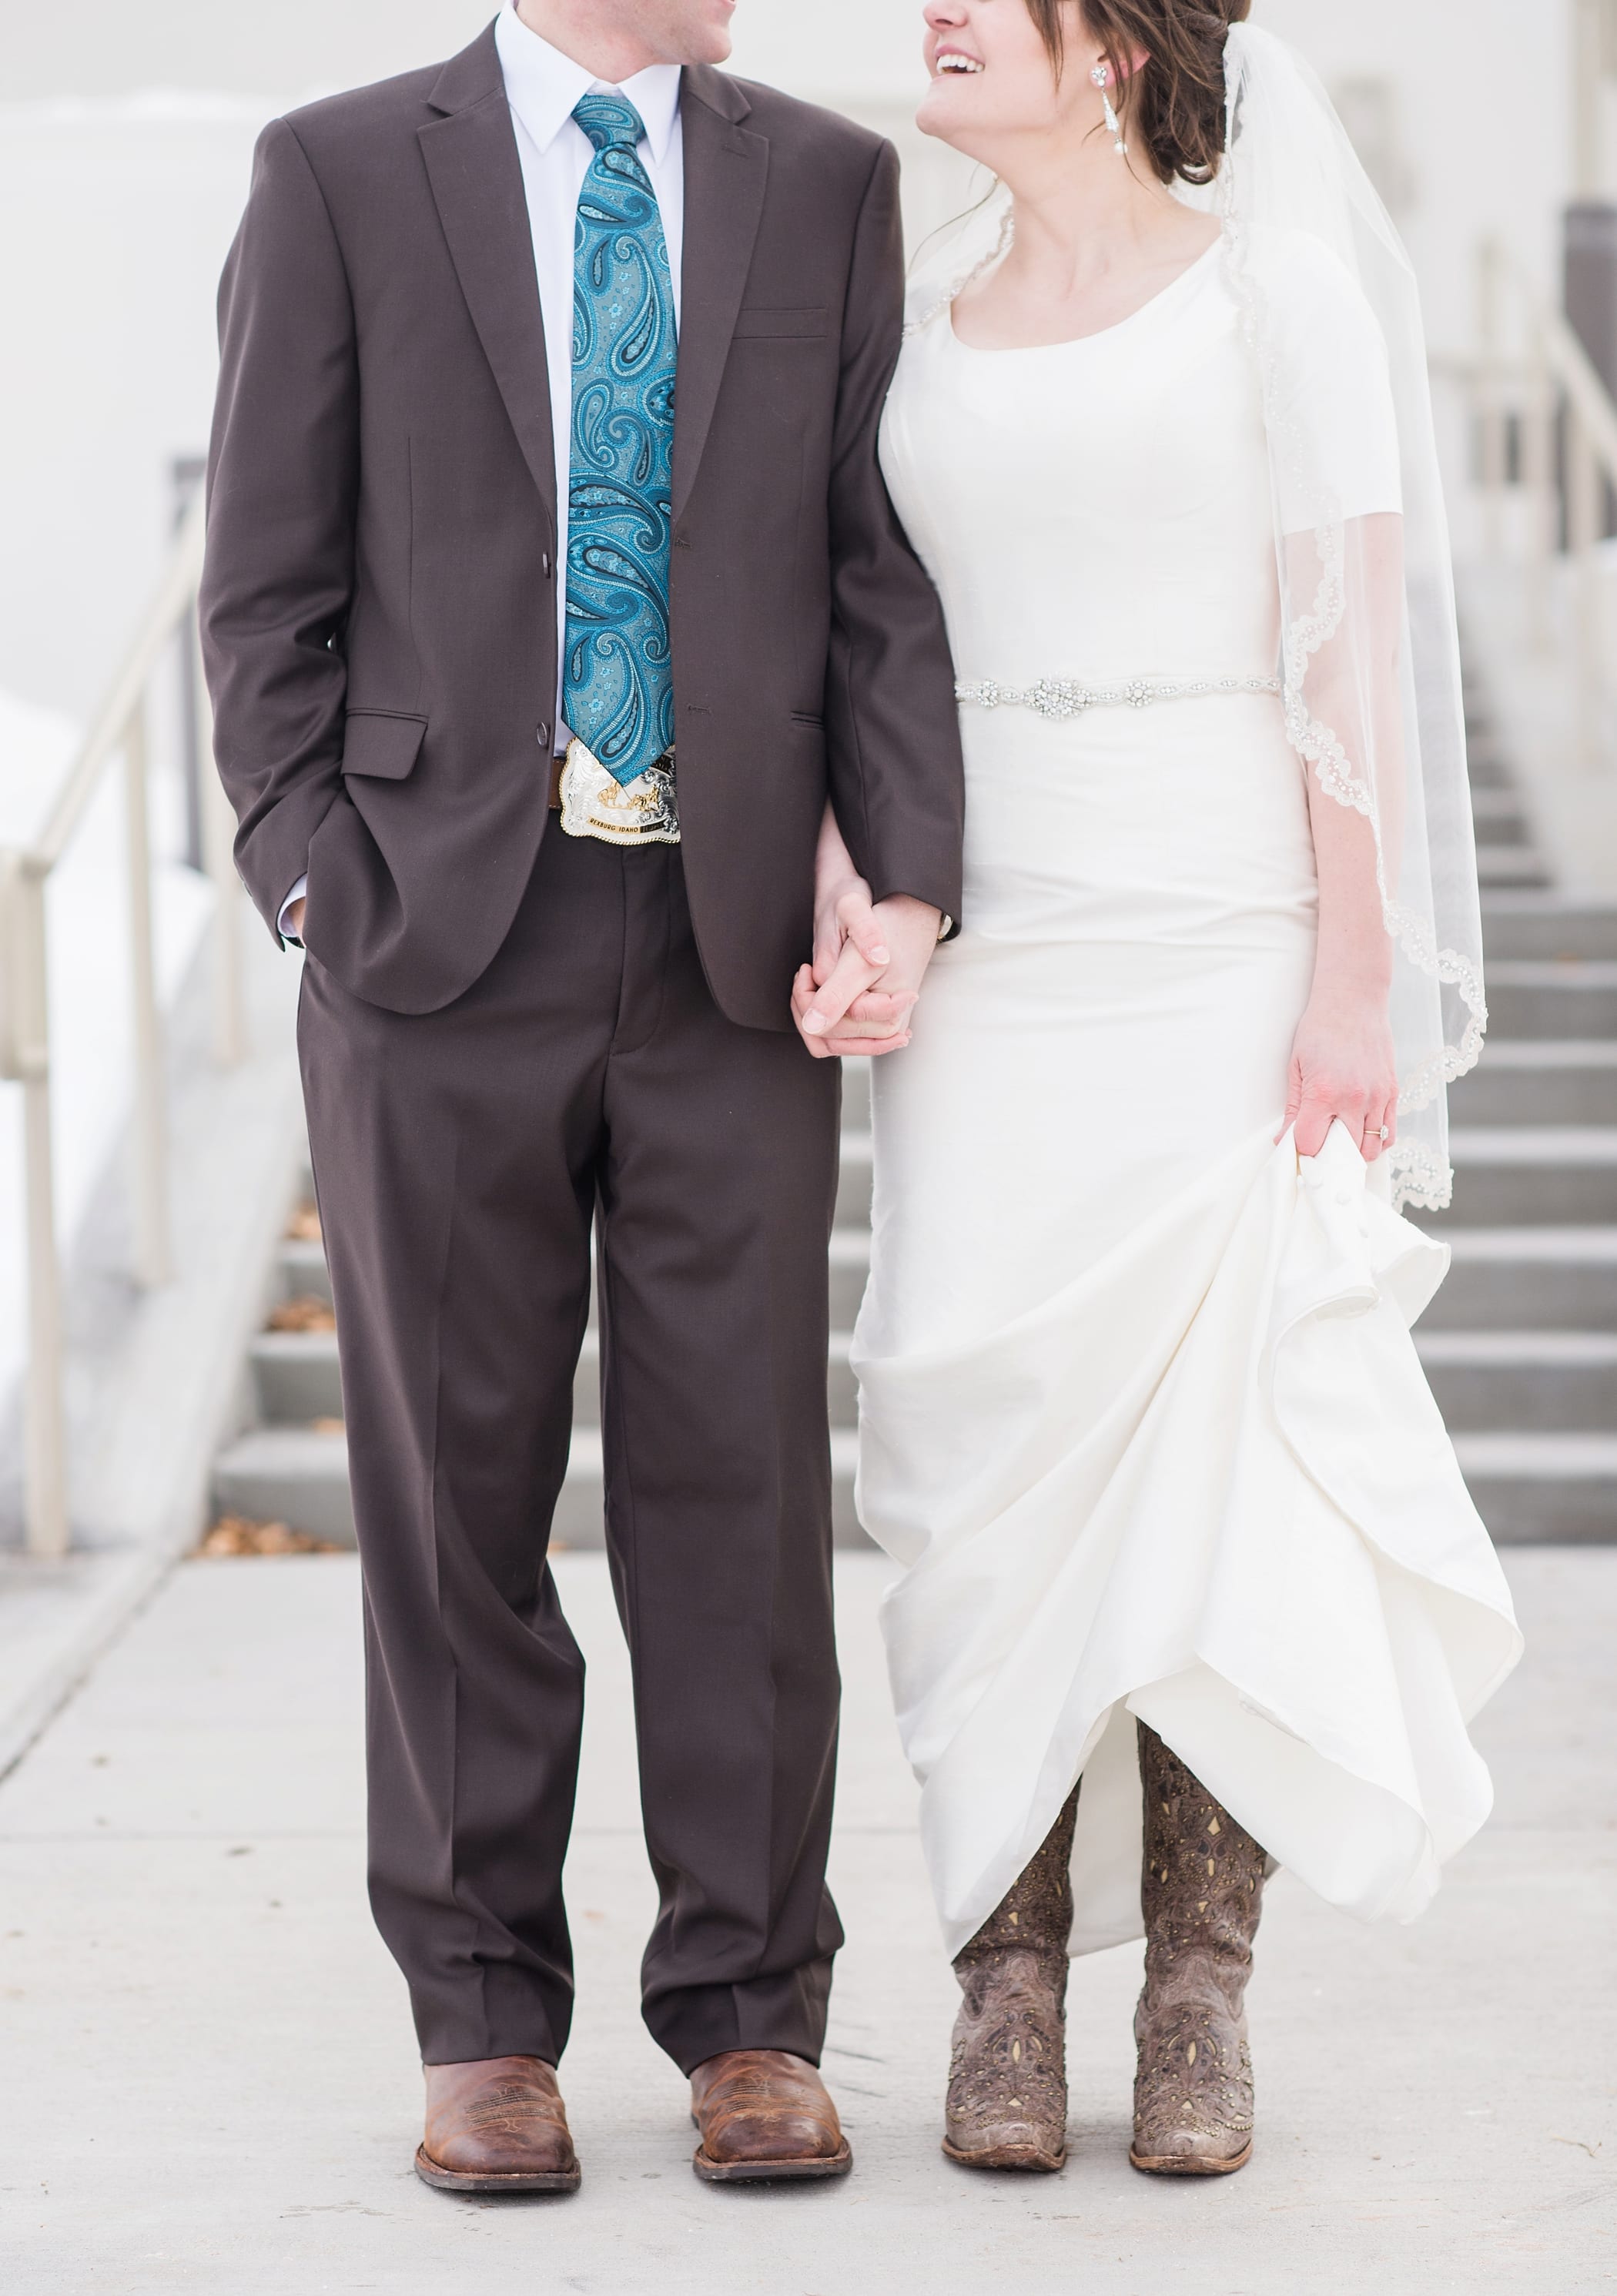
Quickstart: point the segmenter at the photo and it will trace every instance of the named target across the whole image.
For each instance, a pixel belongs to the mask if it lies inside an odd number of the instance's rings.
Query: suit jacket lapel
[[[673,507],[677,518],[690,496],[707,444],[761,218],[768,168],[768,141],[741,126],[751,107],[736,83],[706,67],[692,67],[684,74],[682,99],[685,191],[682,314],[677,387]]]
[[[529,219],[521,164],[492,29],[446,67],[429,100],[444,116],[418,130],[420,144],[447,244],[472,317],[554,532],[557,517],[555,463],[546,348]]]

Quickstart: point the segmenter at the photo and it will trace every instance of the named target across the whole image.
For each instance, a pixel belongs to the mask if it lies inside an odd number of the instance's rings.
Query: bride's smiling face
[[[1087,76],[1094,60],[1077,0],[1064,8],[1065,65],[1059,79],[1048,48],[1024,0],[927,0],[923,53],[932,80],[917,118],[921,129],[973,157],[984,157],[1007,135],[1057,128],[1081,117],[1086,128],[1098,101]]]

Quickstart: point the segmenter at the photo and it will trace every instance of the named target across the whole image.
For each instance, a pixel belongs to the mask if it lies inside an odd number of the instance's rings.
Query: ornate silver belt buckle
[[[627,784],[617,782],[579,738],[570,741],[561,782],[561,824],[564,833],[623,846],[653,843],[677,844],[680,841],[672,750]]]

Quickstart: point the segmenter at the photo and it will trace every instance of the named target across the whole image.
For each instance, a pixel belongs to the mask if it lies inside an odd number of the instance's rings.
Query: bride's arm
[[[1319,885],[1318,944],[1312,990],[1293,1045],[1285,1126],[1295,1124],[1299,1154],[1317,1154],[1334,1121],[1340,1120],[1368,1161],[1376,1161],[1397,1134],[1398,1078],[1389,1008],[1394,951],[1384,921],[1375,829],[1367,816],[1327,791],[1313,767],[1309,767],[1309,804]],[[1403,743],[1398,677],[1404,600],[1401,520],[1389,515],[1354,521],[1346,545],[1348,601],[1341,631],[1311,664],[1305,691],[1309,714],[1334,733],[1358,772],[1368,776],[1375,789],[1387,850],[1399,852]],[[1298,586],[1318,580],[1313,538],[1293,537],[1290,578]]]

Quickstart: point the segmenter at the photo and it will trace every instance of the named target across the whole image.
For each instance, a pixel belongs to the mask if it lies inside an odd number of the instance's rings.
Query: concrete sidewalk
[[[401,2296],[1326,2296],[1508,2289],[1546,2296],[1617,2287],[1617,1550],[1509,1553],[1532,1654],[1481,1731],[1500,1788],[1496,1824],[1455,1866],[1435,1911],[1415,1930],[1363,1931],[1278,1882],[1264,1924],[1252,2005],[1261,2106],[1255,2163],[1228,2183],[1161,2185],[1126,2165],[1137,1948],[1080,1963],[1072,1981],[1073,2161],[1056,2179],[974,2177],[941,2160],[936,2135],[954,1988],[937,1940],[914,1827],[915,1791],[895,1748],[874,1615],[888,1565],[860,1555],[839,1562],[850,1702],[834,1880],[849,1929],[826,2070],[844,2106],[858,2165],[845,2185],[718,2191],[695,2184],[683,2087],[637,2023],[636,1967],[654,1902],[637,1828],[625,1665],[601,1559],[562,1558],[562,1593],[592,1664],[592,1710],[570,1890],[580,1965],[579,2015],[564,2075],[587,2180],[577,2201],[470,2203],[431,2194],[411,2174],[419,2086],[400,1984],[370,1928],[363,1897],[357,1575],[348,1559],[185,1566],[0,1793],[0,2284],[17,2296],[214,2296],[384,2289]]]

